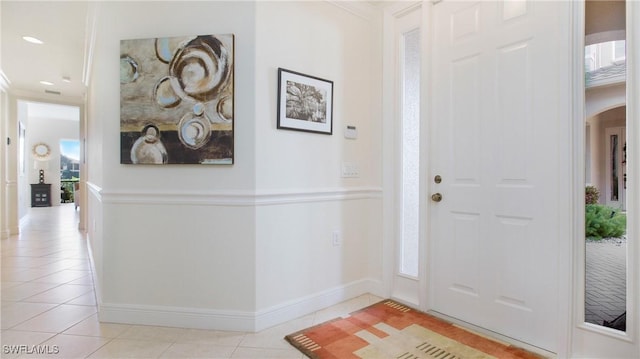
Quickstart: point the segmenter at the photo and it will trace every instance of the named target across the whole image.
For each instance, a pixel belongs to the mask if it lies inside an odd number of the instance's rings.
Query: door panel
[[[441,174],[443,183],[431,185],[432,191],[443,193],[442,202],[431,202],[431,296],[434,310],[470,323],[551,351],[556,349],[557,292],[558,212],[557,204],[559,153],[558,139],[561,124],[567,120],[559,114],[571,104],[559,102],[562,85],[561,77],[570,67],[555,53],[568,44],[569,37],[563,38],[559,29],[568,25],[567,4],[562,2],[468,2],[444,1],[434,6],[433,87],[433,106],[431,147],[432,175]]]

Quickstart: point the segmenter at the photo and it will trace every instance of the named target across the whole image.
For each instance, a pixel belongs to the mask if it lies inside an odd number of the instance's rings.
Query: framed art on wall
[[[277,128],[318,133],[332,135],[333,120],[332,116],[333,102],[333,82],[323,79],[284,69],[278,68],[278,101]]]
[[[233,164],[234,156],[234,34],[224,34],[125,40],[120,43],[120,114],[121,164]]]

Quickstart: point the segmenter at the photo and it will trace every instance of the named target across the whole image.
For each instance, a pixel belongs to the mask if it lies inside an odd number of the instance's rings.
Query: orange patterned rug
[[[435,358],[442,359],[467,358],[544,358],[528,351],[475,334],[455,325],[390,300],[386,300],[350,314],[347,318],[338,318],[284,337],[287,341],[311,359],[344,359],[355,358],[388,359],[392,358],[407,359]]]

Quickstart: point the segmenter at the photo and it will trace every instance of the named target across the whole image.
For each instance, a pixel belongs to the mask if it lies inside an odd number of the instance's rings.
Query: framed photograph
[[[318,133],[332,135],[333,82],[331,81],[280,68],[278,68],[278,101],[277,128]]]

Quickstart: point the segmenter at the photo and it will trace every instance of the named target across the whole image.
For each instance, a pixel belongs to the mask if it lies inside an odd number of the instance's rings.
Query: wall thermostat
[[[357,137],[357,131],[356,126],[348,125],[345,128],[344,137],[348,139],[356,139]]]

